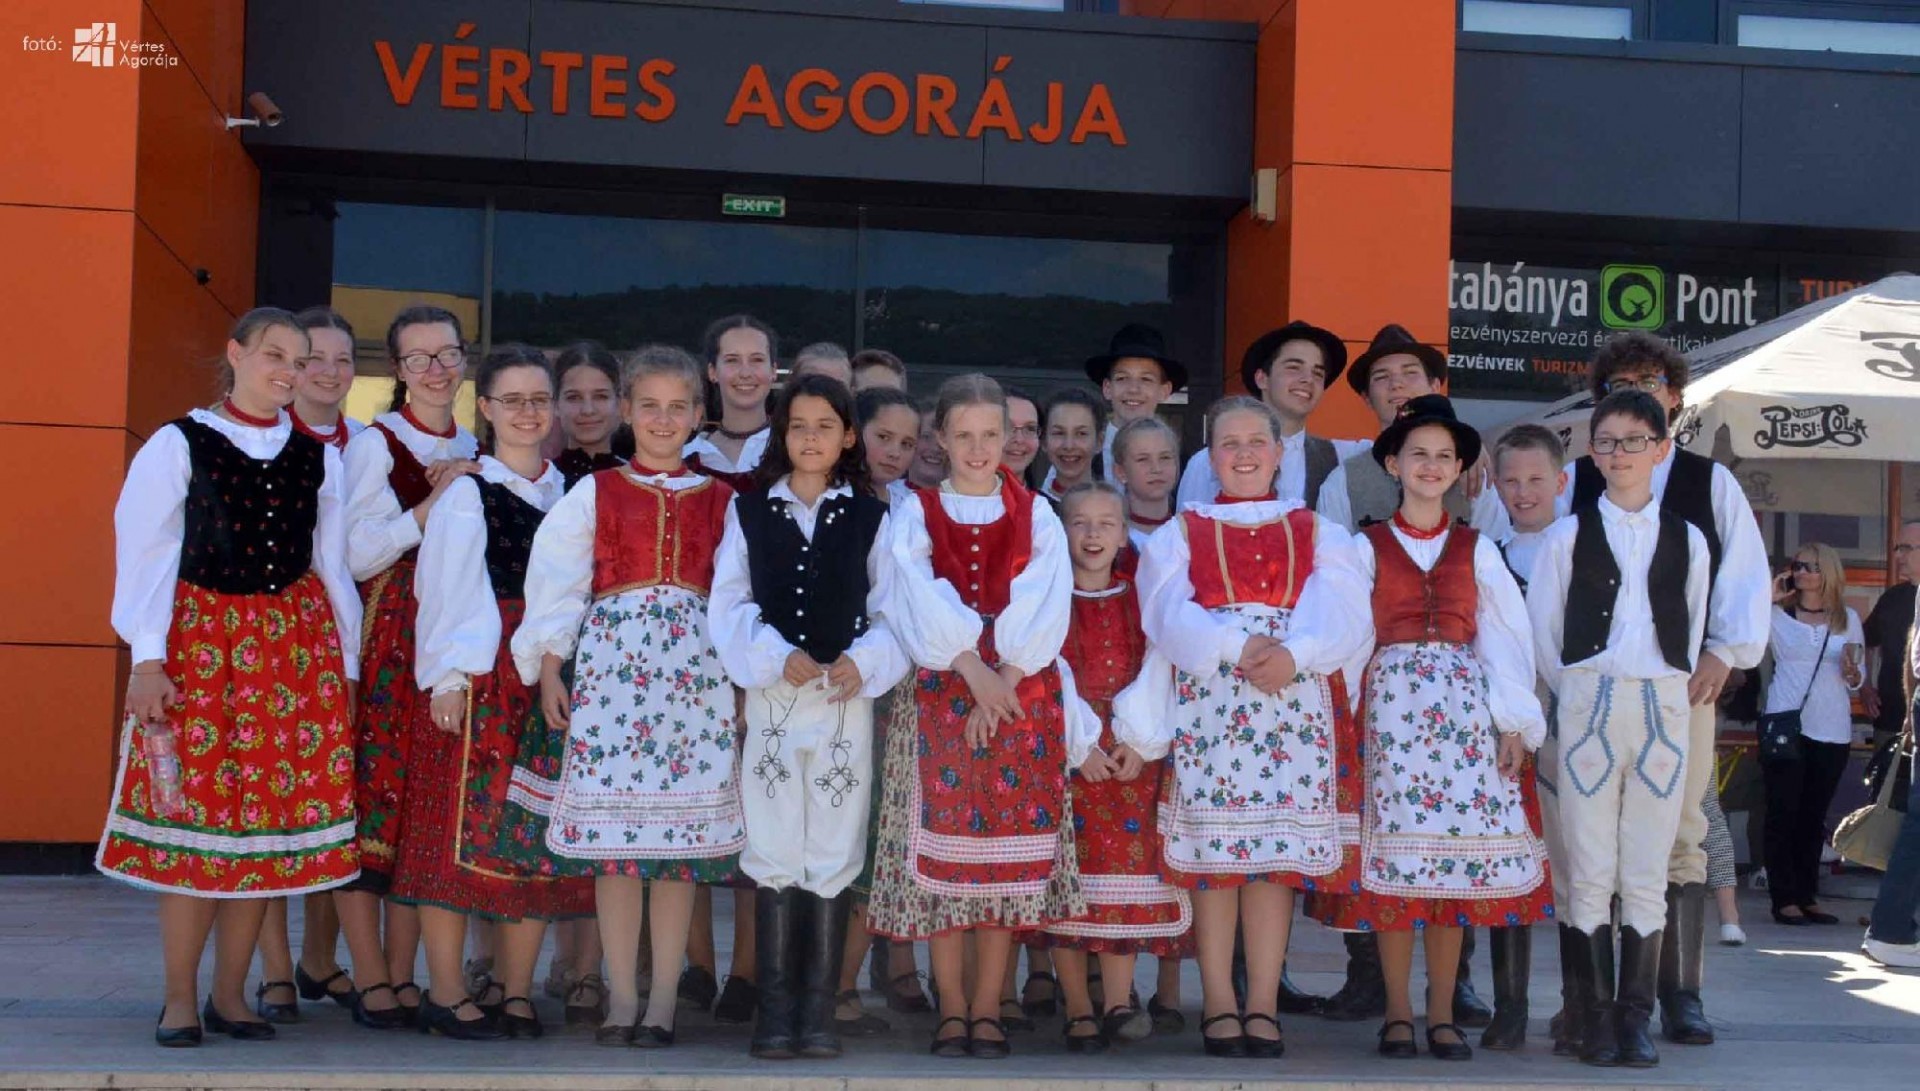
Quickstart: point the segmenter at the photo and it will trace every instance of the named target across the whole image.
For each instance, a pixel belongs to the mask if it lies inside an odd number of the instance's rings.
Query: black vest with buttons
[[[1679,515],[1700,530],[1707,546],[1710,565],[1709,582],[1717,577],[1723,546],[1718,532],[1712,500],[1712,485],[1715,463],[1709,458],[1684,450],[1675,449],[1668,478],[1660,500],[1660,508]],[[1605,481],[1591,455],[1576,460],[1571,505],[1573,509],[1593,506],[1605,490]]]
[[[819,663],[831,664],[867,629],[866,605],[869,588],[867,561],[888,505],[868,495],[839,496],[823,501],[817,514],[813,540],[809,543],[788,510],[788,503],[758,489],[735,500],[736,515],[747,546],[751,592],[764,620],[788,641]]]
[[[1622,573],[1605,534],[1604,519],[1595,503],[1576,509],[1577,527],[1563,629],[1562,664],[1571,665],[1589,659],[1606,648]],[[1690,561],[1687,533],[1688,520],[1664,507],[1660,511],[1656,543],[1647,574],[1647,588],[1658,644],[1664,660],[1677,670],[1692,673],[1691,630],[1686,591]]]
[[[535,505],[524,500],[505,484],[487,481],[477,475],[471,475],[478,488],[487,529],[485,560],[491,586],[497,599],[523,599],[525,579],[535,533],[546,514]]]
[[[222,594],[278,594],[311,570],[318,495],[325,478],[324,444],[294,429],[275,458],[265,461],[250,457],[216,429],[190,417],[171,422],[187,440],[191,469],[185,505],[179,578],[195,586]]]

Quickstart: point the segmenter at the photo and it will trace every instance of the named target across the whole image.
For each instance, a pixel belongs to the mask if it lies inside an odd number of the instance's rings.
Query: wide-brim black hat
[[[1372,457],[1384,468],[1386,459],[1399,453],[1408,435],[1417,428],[1429,425],[1438,425],[1446,428],[1453,436],[1460,465],[1463,471],[1477,462],[1480,456],[1482,441],[1476,429],[1459,420],[1449,398],[1435,394],[1412,398],[1402,405],[1399,416],[1382,431],[1371,449]]]
[[[1428,374],[1437,383],[1445,380],[1447,373],[1447,357],[1439,350],[1421,342],[1399,324],[1388,324],[1376,333],[1368,349],[1355,360],[1347,374],[1349,385],[1364,398],[1370,379],[1370,370],[1373,363],[1388,356],[1403,354],[1412,355],[1420,359]]]
[[[1119,360],[1127,358],[1140,358],[1153,360],[1160,366],[1174,391],[1182,390],[1187,384],[1187,371],[1184,365],[1168,355],[1163,335],[1158,330],[1143,324],[1133,323],[1125,326],[1111,337],[1108,353],[1088,358],[1085,364],[1085,373],[1095,384],[1104,382],[1112,368]]]
[[[1323,354],[1326,367],[1325,383],[1330,386],[1345,369],[1347,361],[1346,346],[1339,336],[1330,331],[1298,320],[1261,335],[1246,350],[1241,363],[1241,377],[1248,393],[1258,398],[1260,391],[1255,382],[1255,376],[1270,366],[1285,343],[1296,340],[1308,341],[1319,347]]]

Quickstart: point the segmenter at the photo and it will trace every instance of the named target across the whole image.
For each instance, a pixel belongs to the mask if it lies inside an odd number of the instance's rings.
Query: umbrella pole
[[[1903,464],[1896,461],[1888,463],[1887,486],[1887,517],[1885,550],[1886,564],[1886,578],[1884,587],[1890,589],[1898,582],[1894,548],[1899,542],[1904,521],[1903,504],[1904,495],[1903,478]]]

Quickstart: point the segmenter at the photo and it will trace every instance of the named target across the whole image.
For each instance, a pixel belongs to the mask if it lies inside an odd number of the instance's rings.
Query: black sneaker
[[[679,1003],[705,1011],[712,1006],[719,989],[712,971],[697,965],[688,965],[682,973],[677,988],[677,995]]]
[[[718,1024],[745,1024],[753,1021],[758,1003],[758,989],[750,980],[730,974],[726,979],[717,1002],[713,1007],[713,1017]],[[683,977],[683,997],[685,984]]]

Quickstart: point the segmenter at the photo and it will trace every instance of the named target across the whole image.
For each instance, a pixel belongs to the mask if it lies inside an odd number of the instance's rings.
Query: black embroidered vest
[[[1503,562],[1515,581],[1523,596],[1528,592],[1529,583],[1527,575],[1520,572],[1514,565],[1508,551],[1509,543],[1498,543],[1497,546]]]
[[[484,480],[477,474],[471,476],[478,488],[487,529],[485,556],[489,579],[496,599],[524,599],[524,584],[535,533],[544,518],[545,513],[513,492],[507,485]]]
[[[190,417],[171,422],[186,438],[192,467],[185,506],[179,578],[200,588],[227,594],[278,594],[311,570],[318,493],[325,479],[324,445],[295,430],[275,458],[265,462],[249,457],[218,430]]]
[[[1606,648],[1622,573],[1605,534],[1604,519],[1595,503],[1575,509],[1577,525],[1563,631],[1562,664],[1570,665],[1589,659]],[[1691,674],[1693,667],[1690,620],[1686,592],[1690,561],[1686,520],[1677,513],[1663,508],[1660,512],[1656,543],[1647,574],[1647,587],[1657,639],[1664,661],[1674,668]]]
[[[734,508],[748,549],[748,564],[753,597],[764,619],[789,642],[820,663],[831,664],[867,629],[866,603],[869,590],[867,560],[888,505],[868,495],[835,497],[821,503],[811,544],[787,510],[787,503],[759,490],[739,497]]]
[[[1709,580],[1716,578],[1722,554],[1722,543],[1718,533],[1712,500],[1713,460],[1685,450],[1677,449],[1672,454],[1672,464],[1660,504],[1662,510],[1674,512],[1699,529],[1706,541],[1710,564]],[[1575,462],[1572,506],[1574,510],[1593,505],[1605,490],[1605,480],[1591,456],[1587,454]]]

